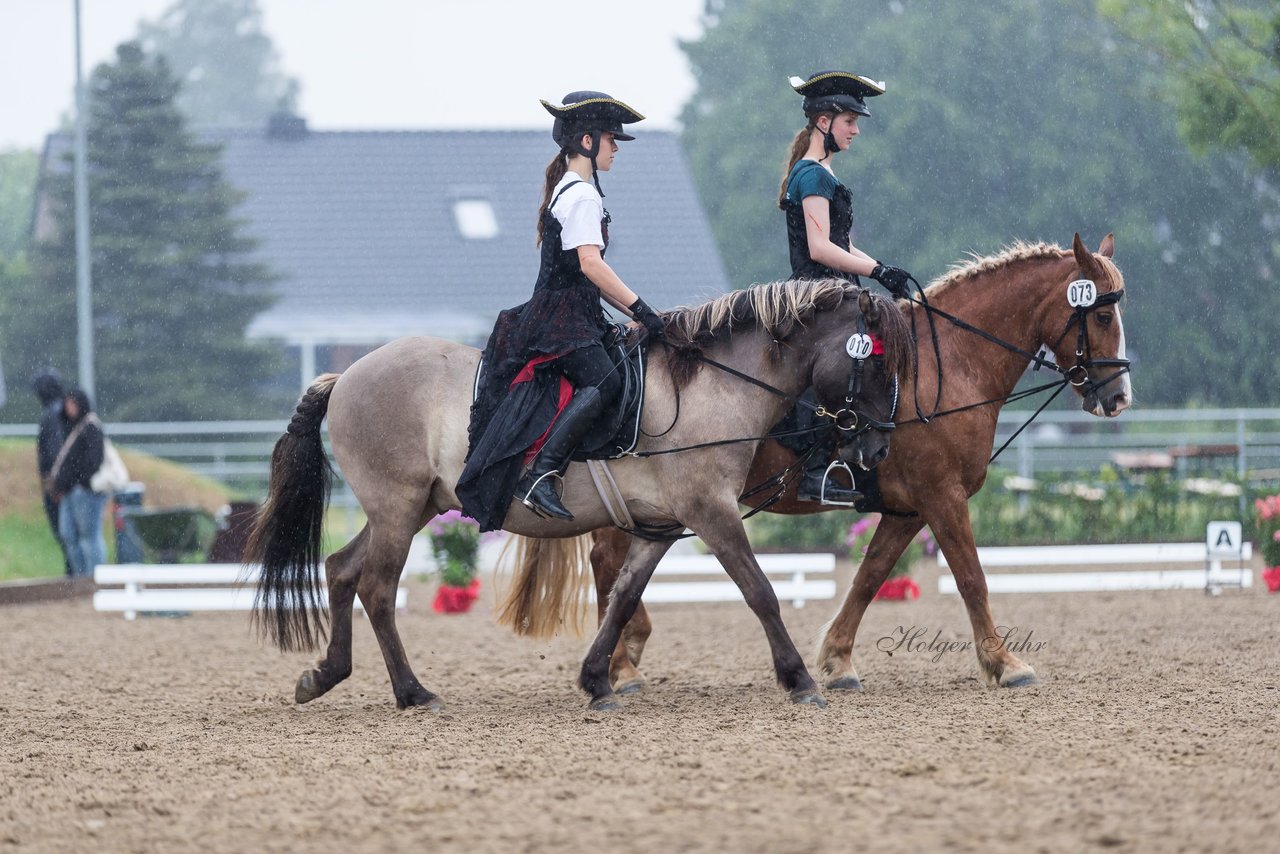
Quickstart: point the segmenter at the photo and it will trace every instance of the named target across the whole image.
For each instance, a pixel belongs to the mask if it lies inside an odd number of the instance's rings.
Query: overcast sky
[[[649,127],[671,129],[695,84],[677,40],[698,37],[704,0],[639,0],[618,3],[590,0],[259,0],[265,29],[276,45],[285,72],[301,81],[300,111],[316,129],[379,129],[547,126],[549,119],[536,99],[556,100],[575,88],[603,89],[647,115]],[[74,85],[74,0],[0,0],[0,149],[38,148],[64,115],[71,115]],[[116,45],[136,34],[139,19],[156,20],[172,0],[81,0],[84,73],[112,57]]]

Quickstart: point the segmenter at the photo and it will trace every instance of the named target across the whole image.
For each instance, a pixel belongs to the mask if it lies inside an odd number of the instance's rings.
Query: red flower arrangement
[[[459,587],[443,584],[439,586],[433,605],[433,610],[438,613],[466,613],[479,595],[480,581],[474,578],[466,587]]]
[[[1254,503],[1258,516],[1258,531],[1264,561],[1269,565],[1262,571],[1262,577],[1270,592],[1280,592],[1280,494],[1257,498]]]
[[[874,599],[885,600],[913,600],[920,597],[920,589],[916,581],[907,575],[887,579],[875,595]]]
[[[477,523],[456,510],[451,510],[430,521],[427,527],[429,532],[441,582],[432,607],[438,613],[466,613],[478,597],[480,582],[476,577],[478,549],[481,537]]]

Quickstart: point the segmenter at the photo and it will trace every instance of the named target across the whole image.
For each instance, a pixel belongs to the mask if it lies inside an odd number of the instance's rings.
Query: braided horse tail
[[[319,570],[322,526],[333,473],[322,444],[321,427],[338,374],[325,374],[316,378],[299,402],[285,434],[276,442],[272,457],[267,499],[257,514],[242,558],[246,564],[261,564],[261,573],[255,598],[253,620],[261,636],[268,636],[281,651],[314,649],[325,636],[326,609],[319,594]]]

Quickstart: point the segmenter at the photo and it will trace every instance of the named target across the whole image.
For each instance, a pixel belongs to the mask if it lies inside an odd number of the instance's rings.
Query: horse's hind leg
[[[651,631],[651,623],[642,601],[637,603],[635,612],[625,625],[610,660],[610,681],[617,694],[638,693],[644,689],[646,680],[638,668],[643,649]],[[631,536],[618,528],[606,528],[595,531],[590,557],[596,585],[599,623],[603,625],[611,595],[631,542]]]
[[[314,669],[304,672],[298,681],[295,690],[295,701],[301,705],[326,693],[350,675],[352,668],[352,608],[358,580],[360,576],[369,537],[369,529],[367,524],[350,543],[326,559],[325,566],[329,596],[330,636],[325,656]]]
[[[399,707],[423,706],[435,712],[443,708],[443,700],[420,684],[410,666],[395,623],[395,599],[399,581],[413,536],[419,528],[418,519],[405,516],[392,520],[380,519],[378,524],[370,522],[370,536],[363,568],[359,575],[357,590],[379,643],[391,679],[394,696]]]
[[[877,527],[851,587],[839,612],[829,625],[823,637],[818,657],[819,670],[826,676],[825,687],[832,690],[862,691],[862,684],[852,664],[851,657],[857,631],[866,609],[891,571],[897,560],[923,525],[919,518],[884,516]]]

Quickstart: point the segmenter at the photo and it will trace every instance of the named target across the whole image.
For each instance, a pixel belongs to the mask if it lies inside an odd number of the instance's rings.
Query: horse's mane
[[[672,351],[670,365],[673,382],[681,388],[703,364],[695,356],[722,335],[750,325],[762,329],[771,337],[773,349],[819,312],[833,310],[856,289],[847,282],[836,279],[790,280],[755,285],[723,295],[698,306],[677,308],[664,314],[667,341]],[[909,332],[905,316],[891,299],[871,293],[871,298],[877,302],[879,320],[870,326],[884,344],[887,370],[900,377],[905,376],[910,360]]]
[[[946,273],[931,282],[926,291],[931,297],[945,290],[983,274],[991,273],[1019,262],[1043,259],[1062,259],[1072,255],[1072,251],[1058,245],[1041,242],[1028,242],[1019,240],[995,254],[986,257],[970,252],[970,260],[953,265]],[[1117,267],[1111,259],[1094,253],[1094,257],[1107,271],[1113,282],[1119,287],[1123,279]]]
[[[1057,245],[1040,242],[1031,243],[1019,240],[993,255],[982,256],[969,252],[970,260],[953,265],[947,272],[930,283],[927,289],[930,296],[982,274],[990,273],[1021,261],[1048,258],[1063,258],[1070,252]]]

